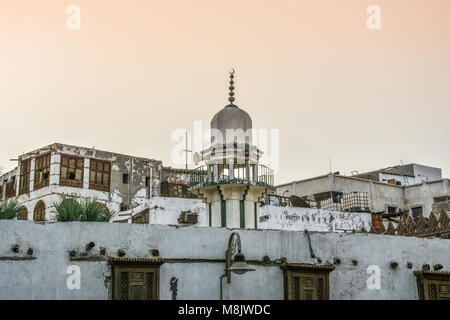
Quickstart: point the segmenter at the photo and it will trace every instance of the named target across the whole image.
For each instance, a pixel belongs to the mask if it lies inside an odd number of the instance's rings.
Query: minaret
[[[198,193],[207,205],[207,213],[209,226],[217,227],[258,229],[259,217],[258,213],[259,207],[259,202],[269,190],[274,190],[273,183],[273,171],[258,163],[262,153],[256,146],[252,145],[252,121],[249,114],[234,104],[235,99],[234,70],[230,72],[229,99],[230,103],[217,113],[211,121],[211,146],[207,149],[202,151],[200,158],[205,164],[191,172],[191,191]]]

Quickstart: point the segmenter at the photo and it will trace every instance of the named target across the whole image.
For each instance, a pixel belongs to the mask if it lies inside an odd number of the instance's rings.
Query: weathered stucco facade
[[[272,229],[298,231],[306,230],[324,232],[337,232],[370,231],[372,224],[372,218],[370,213],[356,213],[350,212],[328,211],[319,209],[275,206],[267,205],[260,208],[260,216],[259,229]]]
[[[0,200],[14,199],[27,209],[28,220],[33,220],[34,211],[38,202],[45,203],[45,220],[51,220],[55,219],[54,203],[59,201],[63,198],[70,198],[74,199],[85,198],[95,199],[106,206],[108,210],[116,213],[125,210],[142,205],[148,198],[160,195],[160,181],[163,169],[161,161],[86,148],[55,143],[20,156],[18,168],[0,178],[0,185],[4,185],[4,180],[15,176],[15,193],[14,197],[8,197],[5,189],[0,196]],[[45,176],[41,187],[37,189],[35,181],[38,177],[36,173],[36,160],[49,155],[48,172],[44,172]],[[69,167],[75,171],[80,170],[69,179],[62,181],[63,172],[62,157],[71,160],[78,160],[82,163],[82,167]],[[100,188],[91,179],[93,174],[104,174],[109,179],[104,184],[104,188]],[[90,166],[94,163],[107,164],[109,170],[96,171]],[[29,172],[25,176],[22,171],[25,161],[30,161]],[[28,185],[23,185],[24,179],[28,180]]]
[[[331,193],[338,194],[356,192],[354,191],[367,193],[371,212],[388,212],[389,207],[396,208],[400,210],[408,210],[412,216],[412,209],[420,207],[424,217],[428,217],[433,210],[433,205],[437,197],[450,196],[450,179],[441,179],[433,181],[424,181],[418,184],[404,185],[398,185],[350,176],[344,176],[337,174],[329,174],[322,176],[293,182],[277,186],[277,193],[281,195],[285,193],[301,197],[306,197],[314,194],[318,199],[324,200],[330,198]]]
[[[172,277],[178,278],[178,290],[177,299],[218,299],[220,295],[219,277],[223,274],[225,266],[225,254],[228,239],[232,231],[239,232],[242,242],[242,250],[249,265],[257,270],[241,275],[232,275],[231,283],[224,282],[223,299],[283,299],[283,274],[279,263],[284,257],[288,263],[306,263],[319,265],[334,264],[335,268],[330,274],[330,299],[418,299],[418,292],[414,270],[420,270],[423,264],[433,265],[440,264],[445,269],[450,269],[450,240],[432,239],[352,233],[309,233],[311,250],[308,243],[308,236],[302,232],[271,230],[232,230],[224,228],[200,227],[177,227],[173,226],[100,223],[40,223],[29,221],[0,221],[0,233],[2,237],[0,244],[0,299],[111,299],[111,268],[106,259],[110,257],[116,257],[119,249],[123,250],[128,258],[154,258],[154,249],[158,250],[159,258],[164,260],[160,267],[159,286],[159,298],[171,300],[170,281]],[[105,261],[70,261],[69,251],[84,252],[88,242],[94,242],[95,246],[88,255],[98,255],[101,247],[105,249]],[[80,267],[81,283],[80,289],[69,289],[67,285],[68,267],[73,265]],[[366,282],[371,275],[369,266],[378,266],[380,270],[380,289],[369,289]],[[11,245],[20,245],[17,253],[11,252]],[[30,247],[34,250],[31,256],[26,253]],[[393,262],[399,265],[395,268],[391,267]],[[312,250],[316,258],[310,258]]]

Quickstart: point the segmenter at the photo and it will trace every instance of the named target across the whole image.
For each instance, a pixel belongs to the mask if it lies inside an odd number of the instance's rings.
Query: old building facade
[[[430,175],[422,174],[413,175],[412,171],[408,174],[399,174],[389,173],[385,170],[352,176],[346,176],[335,173],[292,182],[277,186],[277,193],[298,197],[305,200],[313,207],[339,211],[352,211],[352,207],[355,211],[370,212],[379,212],[392,213],[405,212],[415,220],[422,216],[426,218],[430,216],[431,212],[444,208],[450,209],[450,180],[442,177],[440,169],[416,165],[408,165],[407,167],[420,167],[424,173],[429,171]]]
[[[0,177],[0,184],[2,188],[1,201],[15,200],[26,208],[21,216],[23,220],[53,220],[55,216],[53,205],[64,198],[78,199],[83,198],[95,199],[100,204],[105,206],[109,211],[116,212],[125,211],[143,204],[149,198],[160,195],[160,184],[163,169],[160,161],[98,150],[55,143],[19,156],[17,168]]]
[[[202,165],[193,171],[164,167],[161,161],[57,143],[18,156],[18,167],[0,177],[0,202],[15,200],[25,208],[14,221],[0,220],[0,299],[115,299],[119,300],[192,299],[274,299],[303,300],[350,299],[450,299],[450,272],[450,251],[448,206],[449,180],[441,178],[440,171],[419,166],[352,177],[331,174],[275,187],[272,170],[259,164],[261,152],[244,133],[243,140],[215,140],[201,155]],[[92,199],[114,214],[109,223],[93,222],[55,222],[55,202],[67,199]],[[234,73],[231,74],[229,104],[217,113],[210,126],[223,134],[227,129],[246,131],[252,127],[251,116],[234,104]],[[377,214],[391,211],[390,207],[411,212],[409,219],[384,229],[383,223],[373,218]],[[433,213],[428,221],[423,216],[423,212],[438,211],[439,219]],[[409,183],[398,183],[397,175]],[[418,217],[417,226],[411,219]]]

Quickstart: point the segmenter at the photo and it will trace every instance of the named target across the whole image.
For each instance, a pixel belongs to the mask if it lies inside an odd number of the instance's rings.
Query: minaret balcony
[[[248,164],[210,164],[201,166],[191,171],[190,176],[190,190],[192,191],[200,188],[212,186],[228,184],[258,186],[267,188],[275,191],[274,182],[274,174],[273,170],[263,165],[247,163]]]

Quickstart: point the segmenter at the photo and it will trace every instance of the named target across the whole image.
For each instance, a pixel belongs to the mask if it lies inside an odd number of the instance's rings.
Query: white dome
[[[224,142],[231,142],[235,141],[239,143],[247,143],[251,144],[251,134],[248,130],[252,129],[252,122],[251,118],[248,113],[240,108],[233,104],[229,104],[217,113],[216,114],[211,121],[211,141],[220,142],[213,139],[215,133],[215,129],[221,132]],[[249,137],[243,141],[240,139],[236,140],[234,136],[227,136],[227,129],[239,130],[235,133],[239,135],[238,131],[242,132]],[[229,135],[232,132],[228,131]]]

